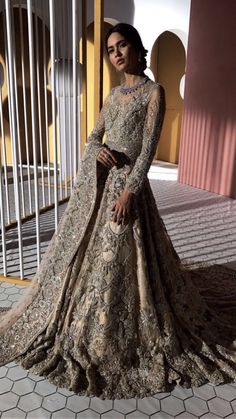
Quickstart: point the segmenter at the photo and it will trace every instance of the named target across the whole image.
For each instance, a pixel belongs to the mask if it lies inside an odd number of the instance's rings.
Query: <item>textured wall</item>
[[[182,128],[179,163],[179,181],[197,187],[231,197],[236,199],[236,52],[236,27],[235,23],[236,9],[236,0],[228,0],[224,2],[220,0],[206,0],[202,1],[192,0],[186,75],[184,112]]]

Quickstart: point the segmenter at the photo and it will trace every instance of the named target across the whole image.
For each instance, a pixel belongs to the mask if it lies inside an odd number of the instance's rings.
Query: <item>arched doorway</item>
[[[182,116],[183,100],[180,93],[180,86],[181,80],[185,72],[185,64],[186,60],[184,47],[179,37],[172,32],[168,31],[165,31],[158,37],[153,46],[151,54],[151,63],[150,68],[154,75],[156,81],[164,87],[166,95],[166,114],[158,149],[155,158],[161,160],[177,164],[178,160],[180,139],[181,123]]]

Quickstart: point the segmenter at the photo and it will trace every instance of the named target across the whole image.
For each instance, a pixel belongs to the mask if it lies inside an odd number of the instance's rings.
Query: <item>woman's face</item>
[[[113,32],[109,37],[107,41],[107,49],[110,61],[115,68],[119,71],[126,72],[130,72],[134,71],[137,67],[138,63],[138,55],[136,51],[130,43],[126,40],[124,36],[117,32]]]

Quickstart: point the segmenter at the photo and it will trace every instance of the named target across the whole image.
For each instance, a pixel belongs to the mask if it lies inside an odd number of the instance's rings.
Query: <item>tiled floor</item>
[[[177,387],[170,393],[159,393],[154,396],[141,399],[117,400],[101,400],[95,397],[79,397],[66,390],[57,388],[41,377],[36,376],[22,369],[13,362],[0,368],[0,418],[9,418],[46,419],[50,418],[65,419],[69,418],[92,419],[96,418],[107,419],[143,419],[147,418],[158,419],[168,419],[172,418],[187,419],[202,418],[206,419],[227,418],[236,419],[236,382],[229,385],[213,386],[208,384],[198,388],[184,389]],[[159,210],[176,249],[182,259],[204,260],[210,263],[218,262],[228,264],[236,268],[236,201],[201,190],[176,183],[176,177],[177,167],[159,162],[158,166],[153,164],[149,175]],[[0,283],[0,306],[8,307],[13,305],[24,291],[24,287],[6,283]],[[34,252],[32,247],[30,267],[34,267]],[[12,270],[17,275],[18,264],[16,258]],[[11,256],[15,254],[15,249],[13,245]],[[48,222],[49,234],[47,239],[50,235],[50,222]]]

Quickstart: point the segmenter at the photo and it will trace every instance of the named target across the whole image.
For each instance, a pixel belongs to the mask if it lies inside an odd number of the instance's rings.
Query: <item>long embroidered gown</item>
[[[149,80],[135,92],[124,95],[118,87],[112,90],[105,102],[95,127],[89,138],[73,192],[57,232],[52,239],[31,287],[16,307],[1,315],[0,330],[0,366],[14,360],[19,364],[37,374],[46,376],[50,382],[69,389],[80,395],[95,395],[103,399],[142,397],[169,390],[177,383],[184,387],[199,386],[207,382],[218,384],[236,380],[236,272],[220,266],[195,268],[182,265],[175,251],[159,213],[147,178],[147,174],[157,146],[164,114],[164,91],[158,84]],[[131,219],[127,225],[118,225],[112,221],[111,207],[125,186],[134,194]],[[125,154],[119,160],[119,164],[108,171],[97,162],[96,157],[101,148],[104,131],[106,132],[106,143],[111,149]]]

